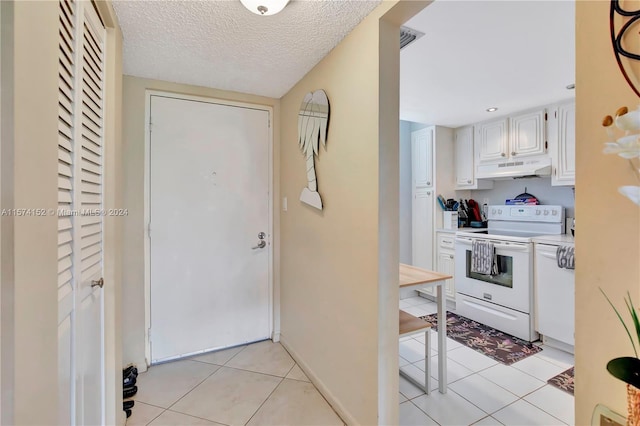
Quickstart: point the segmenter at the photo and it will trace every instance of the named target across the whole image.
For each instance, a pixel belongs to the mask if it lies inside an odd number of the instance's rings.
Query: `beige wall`
[[[58,35],[58,2],[14,2],[14,200],[16,208],[57,208],[57,161]],[[14,337],[13,348],[15,379],[13,384],[14,394],[14,424],[56,424],[57,420],[57,306],[57,217],[50,215],[41,217],[14,217],[14,296],[13,305]]]
[[[398,88],[399,50],[397,36],[400,23],[425,6],[427,2],[388,2],[382,4],[282,98],[281,195],[288,198],[288,210],[281,215],[281,340],[348,424],[397,423],[398,407],[398,330],[397,325],[398,287],[398,139],[399,135]],[[299,202],[299,194],[307,182],[304,156],[297,144],[297,116],[304,93],[323,88],[330,99],[331,113],[326,150],[321,148],[316,163],[319,190],[324,204],[323,212]]]
[[[598,289],[602,288],[619,308],[624,308],[623,298],[626,292],[630,292],[636,307],[640,304],[640,208],[616,192],[619,186],[639,184],[625,160],[615,155],[605,155],[601,152],[607,136],[601,124],[604,115],[613,115],[620,106],[637,108],[639,101],[624,80],[616,64],[609,39],[609,1],[578,1],[576,9],[576,76],[577,128],[576,220],[577,224],[576,245],[577,268],[576,279],[576,425],[589,425],[594,406],[602,402],[621,414],[626,415],[625,384],[609,374],[605,368],[608,361],[616,357],[633,356],[632,347],[620,323]]]
[[[279,290],[278,285],[279,221],[278,204],[279,194],[279,100],[227,91],[140,78],[124,75],[123,94],[123,134],[124,178],[125,186],[123,207],[129,210],[124,225],[123,310],[122,314],[123,328],[123,363],[136,363],[140,369],[146,368],[145,359],[145,297],[144,283],[145,277],[144,246],[146,225],[144,215],[145,137],[145,94],[147,90],[155,90],[270,106],[274,109],[273,141],[274,173],[273,181],[274,189],[274,220],[273,228],[274,280],[274,332],[279,333]]]

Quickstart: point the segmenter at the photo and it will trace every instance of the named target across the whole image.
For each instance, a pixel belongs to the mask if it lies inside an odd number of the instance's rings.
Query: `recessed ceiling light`
[[[489,112],[494,112],[498,110],[498,108],[496,107],[489,107],[491,108],[487,108],[486,111]]]
[[[566,86],[567,91],[568,90],[572,90],[575,89],[575,84],[570,84]]]

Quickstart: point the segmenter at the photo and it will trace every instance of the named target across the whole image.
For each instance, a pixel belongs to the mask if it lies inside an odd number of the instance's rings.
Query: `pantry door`
[[[150,268],[150,350],[152,363],[181,357],[204,351],[228,347],[269,338],[271,333],[270,245],[270,114],[267,110],[151,94],[149,106],[150,175],[149,180],[150,207],[149,242]]]

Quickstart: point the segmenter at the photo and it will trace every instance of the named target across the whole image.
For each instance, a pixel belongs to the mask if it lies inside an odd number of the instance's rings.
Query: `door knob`
[[[91,282],[91,286],[92,288],[97,286],[98,287],[103,288],[104,283],[104,279],[101,277],[100,279],[96,280],[92,280]]]
[[[258,235],[258,238],[261,240],[265,239],[266,235],[264,232],[260,232]]]
[[[253,250],[257,249],[261,249],[265,247],[266,246],[266,242],[264,240],[260,240],[257,246],[252,247]]]

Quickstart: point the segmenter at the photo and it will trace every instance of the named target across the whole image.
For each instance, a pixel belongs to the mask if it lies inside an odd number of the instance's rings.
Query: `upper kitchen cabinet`
[[[509,144],[507,128],[507,118],[493,121],[481,123],[477,125],[477,132],[479,152],[479,162],[490,162],[505,159],[509,148]]]
[[[475,165],[476,161],[475,156],[477,152],[474,145],[474,126],[467,126],[455,129],[454,144],[455,178],[455,190],[485,189],[489,189],[493,187],[493,181],[483,180],[477,180],[475,176]]]
[[[509,153],[510,157],[520,157],[542,155],[546,153],[545,121],[546,109],[510,116],[509,120],[510,136],[509,141],[510,151]]]
[[[544,155],[546,151],[545,120],[546,109],[541,109],[535,111],[517,114],[501,119],[477,124],[477,132],[479,152],[479,163],[493,163],[503,160],[513,160],[523,157]]]
[[[551,146],[550,150],[552,161],[552,185],[557,186],[575,186],[575,150],[576,146],[575,137],[575,101],[571,100],[557,105],[552,108],[550,112],[549,127],[549,134]]]
[[[412,132],[411,139],[412,174],[413,188],[428,188],[433,186],[434,181],[433,177],[434,165],[433,155],[434,151],[435,127],[428,127],[423,129]]]

